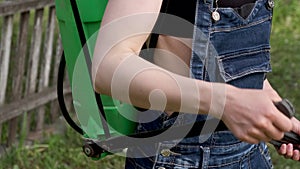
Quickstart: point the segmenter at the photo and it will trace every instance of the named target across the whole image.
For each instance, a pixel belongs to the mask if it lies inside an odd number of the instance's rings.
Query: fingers
[[[279,147],[278,152],[279,154],[284,156],[285,158],[290,159],[297,161],[299,161],[300,159],[300,154],[299,150],[296,149],[295,151],[294,148],[293,144],[282,144],[280,148]]]
[[[284,132],[280,130],[276,127],[274,125],[270,125],[267,131],[264,133],[268,139],[267,140],[263,140],[263,141],[268,142],[273,139],[276,140],[281,140],[284,136]]]
[[[299,161],[300,155],[299,154],[299,150],[294,150],[293,157],[292,159],[296,161]]]
[[[288,143],[287,148],[285,156],[287,158],[291,158],[293,155],[293,144],[289,144]]]
[[[256,139],[255,137],[252,137],[248,135],[243,136],[245,137],[239,138],[241,141],[247,142],[251,144],[258,144],[260,141],[260,139]]]
[[[275,105],[274,108],[275,108],[274,112],[277,113],[271,117],[273,117],[272,121],[274,126],[280,131],[283,132],[287,132],[292,130],[293,126],[292,121],[282,113],[276,109]],[[279,137],[275,138],[273,139],[279,139],[277,138]],[[280,139],[284,136],[282,134],[282,137]]]
[[[293,132],[298,134],[299,136],[300,134],[300,121],[294,117],[291,119],[293,124],[293,129],[292,130]]]
[[[256,128],[252,128],[248,130],[248,133],[252,138],[254,141],[255,139],[257,144],[259,141],[269,142],[270,141],[272,137],[271,137],[268,135],[264,133],[260,130]]]
[[[278,151],[279,154],[281,155],[285,155],[287,152],[287,145],[286,144],[282,144]]]

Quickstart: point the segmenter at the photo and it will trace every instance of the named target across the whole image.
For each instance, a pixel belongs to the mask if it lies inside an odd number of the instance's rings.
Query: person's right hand
[[[255,144],[261,141],[267,142],[273,139],[276,140],[280,140],[284,136],[284,132],[292,131],[292,124],[291,120],[284,115],[274,106],[273,102],[266,92],[262,90],[248,89],[241,89],[230,86],[227,87],[225,107],[223,115],[221,119],[234,134],[237,138],[241,140],[246,142]]]

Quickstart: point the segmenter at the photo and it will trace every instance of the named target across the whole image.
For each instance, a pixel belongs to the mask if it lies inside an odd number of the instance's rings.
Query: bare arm
[[[94,84],[96,91],[113,96],[123,101],[130,102],[139,107],[170,111],[180,111],[193,113],[206,112],[210,105],[206,103],[200,104],[200,93],[204,93],[201,96],[202,100],[210,100],[210,84],[192,79],[170,72],[142,59],[138,55],[143,43],[145,42],[156,21],[161,4],[161,0],[130,0],[126,1],[122,0],[113,0],[109,2],[103,21],[102,29],[100,31],[94,54],[93,66],[92,70],[94,79]]]
[[[272,138],[279,139],[283,136],[283,132],[290,130],[292,126],[290,120],[280,113],[273,104],[272,100],[261,90],[249,90],[239,89],[226,84],[215,83],[211,83],[190,78],[176,74],[155,65],[143,59],[138,56],[142,46],[152,29],[157,18],[161,3],[161,0],[110,0],[108,4],[100,31],[98,37],[94,54],[92,71],[94,87],[97,92],[110,95],[113,97],[140,107],[172,112],[174,111],[199,114],[209,114],[222,120],[228,127],[239,139],[252,143],[256,143],[262,140],[267,141]]]

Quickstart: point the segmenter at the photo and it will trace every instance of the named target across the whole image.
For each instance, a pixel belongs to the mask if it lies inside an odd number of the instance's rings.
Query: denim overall
[[[215,11],[214,5],[214,0],[198,0],[193,41],[193,50],[190,65],[191,77],[202,80],[214,82],[222,82],[230,84],[240,88],[247,88],[262,89],[265,76],[266,73],[271,71],[270,60],[270,37],[272,14],[272,9],[268,7],[268,0],[257,0],[252,9],[250,14],[246,17],[242,17],[233,8],[218,8],[217,11],[220,15],[220,21],[214,21],[211,16],[212,12]],[[187,138],[180,140],[165,141],[155,144],[141,146],[127,149],[128,157],[126,160],[126,169],[144,169],[148,168],[161,169],[192,168],[201,168],[242,169],[253,168],[266,169],[273,168],[266,143],[252,144],[239,141],[229,130],[217,131],[209,135],[203,135]],[[191,114],[181,113],[175,117],[168,117],[163,112],[156,120],[145,124],[141,124],[137,127],[139,132],[152,130],[170,126],[171,125],[181,125],[187,123],[196,116]],[[196,115],[197,120],[204,120],[208,117],[204,115]],[[159,112],[153,111],[147,111],[147,115],[149,119],[152,112],[154,117]]]

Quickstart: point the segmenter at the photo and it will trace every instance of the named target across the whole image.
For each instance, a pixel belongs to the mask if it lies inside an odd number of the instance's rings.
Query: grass
[[[298,100],[300,97],[300,54],[300,29],[298,26],[300,22],[300,9],[298,8],[300,5],[300,1],[296,0],[281,0],[276,2],[276,6],[273,21],[273,27],[271,39],[272,51],[271,49],[272,59],[272,67],[273,71],[269,74],[268,78],[273,86],[278,92],[282,97],[287,98],[295,105],[296,110],[300,110],[300,103]],[[299,162],[288,160],[277,154],[275,149],[271,146],[270,146],[272,158],[275,168],[276,169],[292,169],[299,168]],[[300,120],[300,114],[296,112],[296,117]]]
[[[300,110],[300,102],[296,102],[300,97],[300,48],[300,30],[299,26],[300,22],[300,0],[277,0],[275,10],[273,21],[273,27],[271,41],[272,48],[271,52],[272,56],[272,62],[273,72],[269,74],[268,78],[273,86],[279,93],[282,97],[287,98],[292,101],[297,111]],[[12,148],[7,155],[0,158],[0,168],[11,169],[79,169],[88,168],[92,169],[96,168],[107,169],[120,169],[124,167],[124,157],[113,155],[98,161],[94,161],[83,154],[81,149],[82,143],[80,136],[68,128],[66,135],[54,135],[44,143],[36,143],[33,147]],[[299,162],[288,160],[277,154],[275,149],[270,145],[271,154],[275,169],[290,169],[299,168]],[[295,115],[300,119],[300,114]]]
[[[82,141],[80,136],[71,129],[69,128],[65,135],[55,135],[51,136],[48,140],[42,143],[37,143],[32,146],[28,147],[16,148],[12,148],[7,155],[0,159],[0,168],[7,169],[84,169],[82,168],[97,169],[101,168],[106,169],[119,169],[124,168],[124,157],[115,155],[104,157],[106,158],[96,161],[95,161],[90,158],[86,157],[82,151]]]

